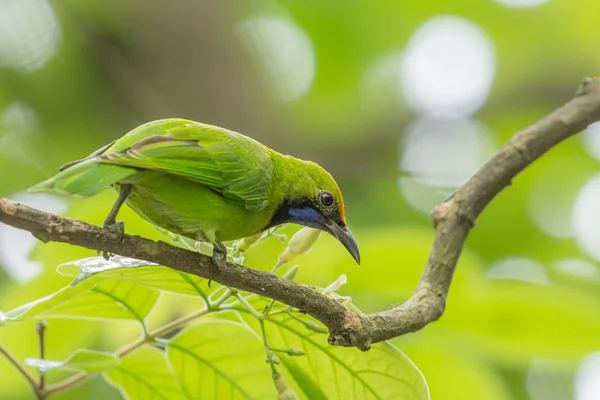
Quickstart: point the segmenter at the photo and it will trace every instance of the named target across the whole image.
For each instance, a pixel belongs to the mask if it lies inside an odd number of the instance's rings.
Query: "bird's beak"
[[[338,241],[342,243],[355,260],[359,266],[360,264],[360,254],[358,246],[353,236],[347,227],[342,227],[332,220],[327,220],[325,224],[329,231]]]

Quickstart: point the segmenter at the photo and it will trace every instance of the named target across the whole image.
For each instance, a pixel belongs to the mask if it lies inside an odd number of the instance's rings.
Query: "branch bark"
[[[310,288],[265,272],[233,264],[219,270],[215,268],[210,257],[161,242],[156,242],[137,236],[125,235],[123,239],[119,234],[96,226],[50,214],[0,197],[0,222],[28,231],[43,242],[63,242],[95,250],[106,250],[123,256],[146,260],[215,281],[224,285],[264,296],[300,309],[324,323],[330,330],[329,342],[333,345],[352,346],[368,351],[371,344],[419,330],[442,315],[455,268],[466,239],[480,214],[494,197],[510,184],[515,176],[553,147],[600,119],[600,78],[585,78],[572,100],[531,126],[517,133],[484,164],[452,197],[436,207],[431,216],[436,230],[433,246],[422,277],[413,295],[402,305],[382,312],[360,316],[335,301]]]

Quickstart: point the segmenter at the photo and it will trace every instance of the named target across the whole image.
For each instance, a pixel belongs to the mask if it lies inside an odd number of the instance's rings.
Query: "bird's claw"
[[[97,256],[101,256],[106,260],[107,260],[111,257],[115,255],[115,254],[108,251],[101,250],[97,250]]]
[[[125,232],[124,223],[125,222],[120,221],[119,222],[115,222],[110,224],[105,224],[102,226],[106,229],[121,233],[123,236]]]
[[[227,264],[227,248],[226,248],[222,243],[214,244],[214,245],[212,257],[213,263],[218,270],[222,270]]]
[[[120,241],[124,240],[125,232],[124,223],[121,221],[117,222],[113,222],[105,221],[103,225],[103,228],[120,234]],[[115,254],[108,251],[101,250],[103,251],[98,250],[97,253],[98,256],[102,256],[106,260],[115,255]]]
[[[226,267],[227,263],[227,249],[221,242],[217,242],[213,244],[213,248],[212,261],[214,265],[218,271],[222,271]],[[208,286],[210,289],[212,280],[208,279]]]
[[[227,249],[223,250],[216,247],[213,250],[213,263],[217,268],[219,271],[223,269],[227,264]]]

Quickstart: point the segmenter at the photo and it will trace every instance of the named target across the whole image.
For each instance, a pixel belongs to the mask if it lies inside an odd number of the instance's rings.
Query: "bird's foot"
[[[107,219],[103,224],[103,228],[120,234],[120,240],[122,241],[125,235],[125,230],[123,221],[115,222],[117,221],[111,221]],[[101,250],[103,251],[98,250],[97,252],[98,256],[102,256],[103,258],[107,260],[115,254],[108,251]]]
[[[216,268],[219,271],[223,270],[227,264],[227,249],[224,244],[217,240],[213,244],[213,251],[212,258],[213,264]],[[212,280],[208,279],[208,286],[210,289]]]
[[[213,263],[218,270],[222,270],[227,264],[227,249],[224,244],[217,240],[213,245],[213,253],[212,255]]]

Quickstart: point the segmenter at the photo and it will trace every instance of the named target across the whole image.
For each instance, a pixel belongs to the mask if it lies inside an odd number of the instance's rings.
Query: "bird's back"
[[[33,187],[31,191],[55,191],[87,197],[95,194],[142,170],[150,170],[167,175],[173,175],[206,186],[222,195],[229,201],[244,206],[249,209],[260,210],[266,206],[273,172],[271,151],[257,141],[235,132],[222,128],[183,119],[173,118],[154,121],[141,125],[107,146],[93,153],[85,159],[67,164],[59,174]]]

